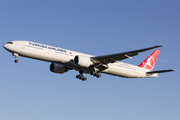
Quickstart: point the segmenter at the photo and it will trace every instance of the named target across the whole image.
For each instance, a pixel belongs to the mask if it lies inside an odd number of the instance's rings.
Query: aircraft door
[[[25,45],[26,46],[24,42],[20,42],[22,43],[20,45],[22,49],[25,49]]]

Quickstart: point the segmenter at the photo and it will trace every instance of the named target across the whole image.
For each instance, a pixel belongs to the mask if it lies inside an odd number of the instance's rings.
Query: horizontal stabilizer
[[[168,70],[163,70],[155,71],[145,72],[149,74],[159,73],[163,73],[167,72],[176,71],[172,69]]]

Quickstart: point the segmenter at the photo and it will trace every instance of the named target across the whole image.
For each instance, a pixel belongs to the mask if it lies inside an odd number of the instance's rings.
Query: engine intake
[[[86,68],[90,66],[91,65],[93,65],[93,63],[89,57],[87,57],[76,55],[78,56],[75,56],[74,60],[74,64],[82,67],[86,67]]]
[[[68,71],[68,70],[64,65],[53,63],[51,63],[50,68],[50,70],[51,72],[63,74],[63,73]]]

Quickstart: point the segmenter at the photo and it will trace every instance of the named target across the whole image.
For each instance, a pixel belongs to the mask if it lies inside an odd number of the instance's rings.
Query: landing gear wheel
[[[79,79],[81,80],[85,77],[82,76],[80,76]]]
[[[101,74],[99,74],[96,76],[97,78],[101,77]]]
[[[82,81],[86,81],[88,79],[85,77],[83,77]]]
[[[84,77],[80,75],[76,75],[76,78],[79,78],[80,80]]]
[[[80,75],[76,75],[76,78],[79,78]]]
[[[13,62],[18,63],[20,61],[17,59]]]
[[[77,77],[75,78],[81,79],[79,80],[86,81],[87,79],[87,78],[83,76],[84,71],[82,70],[79,71],[80,74],[75,76]]]

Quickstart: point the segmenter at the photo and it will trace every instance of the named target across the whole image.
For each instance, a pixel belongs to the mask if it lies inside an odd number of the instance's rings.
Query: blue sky
[[[40,61],[21,57],[19,57],[19,64],[14,64],[14,57],[2,47],[0,47],[1,58],[1,67],[0,71],[1,75],[0,84],[0,119],[5,120],[58,120],[79,120],[83,119],[88,120],[107,120],[111,119],[116,120],[122,119],[127,120],[167,120],[171,119],[176,120],[180,120],[180,98],[179,63],[179,58],[178,53],[180,50],[179,46],[180,32],[180,18],[179,14],[180,8],[180,1],[176,0],[153,0],[149,1],[143,0],[130,1],[124,0],[121,1],[117,0],[64,0],[42,1],[34,0],[28,1],[18,0],[14,1],[10,0],[2,0],[0,6],[0,42],[1,46],[7,42],[14,40],[27,40],[47,44],[80,52],[96,55],[103,55],[122,52],[158,45],[165,45],[159,50],[161,51],[154,70],[169,69],[177,69],[174,73],[160,74],[160,78],[136,79],[128,79],[102,74],[102,77],[98,79],[87,74],[88,79],[85,83],[75,78],[78,73],[73,70],[62,75],[50,72],[49,67],[50,63]],[[132,58],[133,60],[128,59],[123,61],[129,63],[137,65],[145,59],[154,50],[150,50]]]

